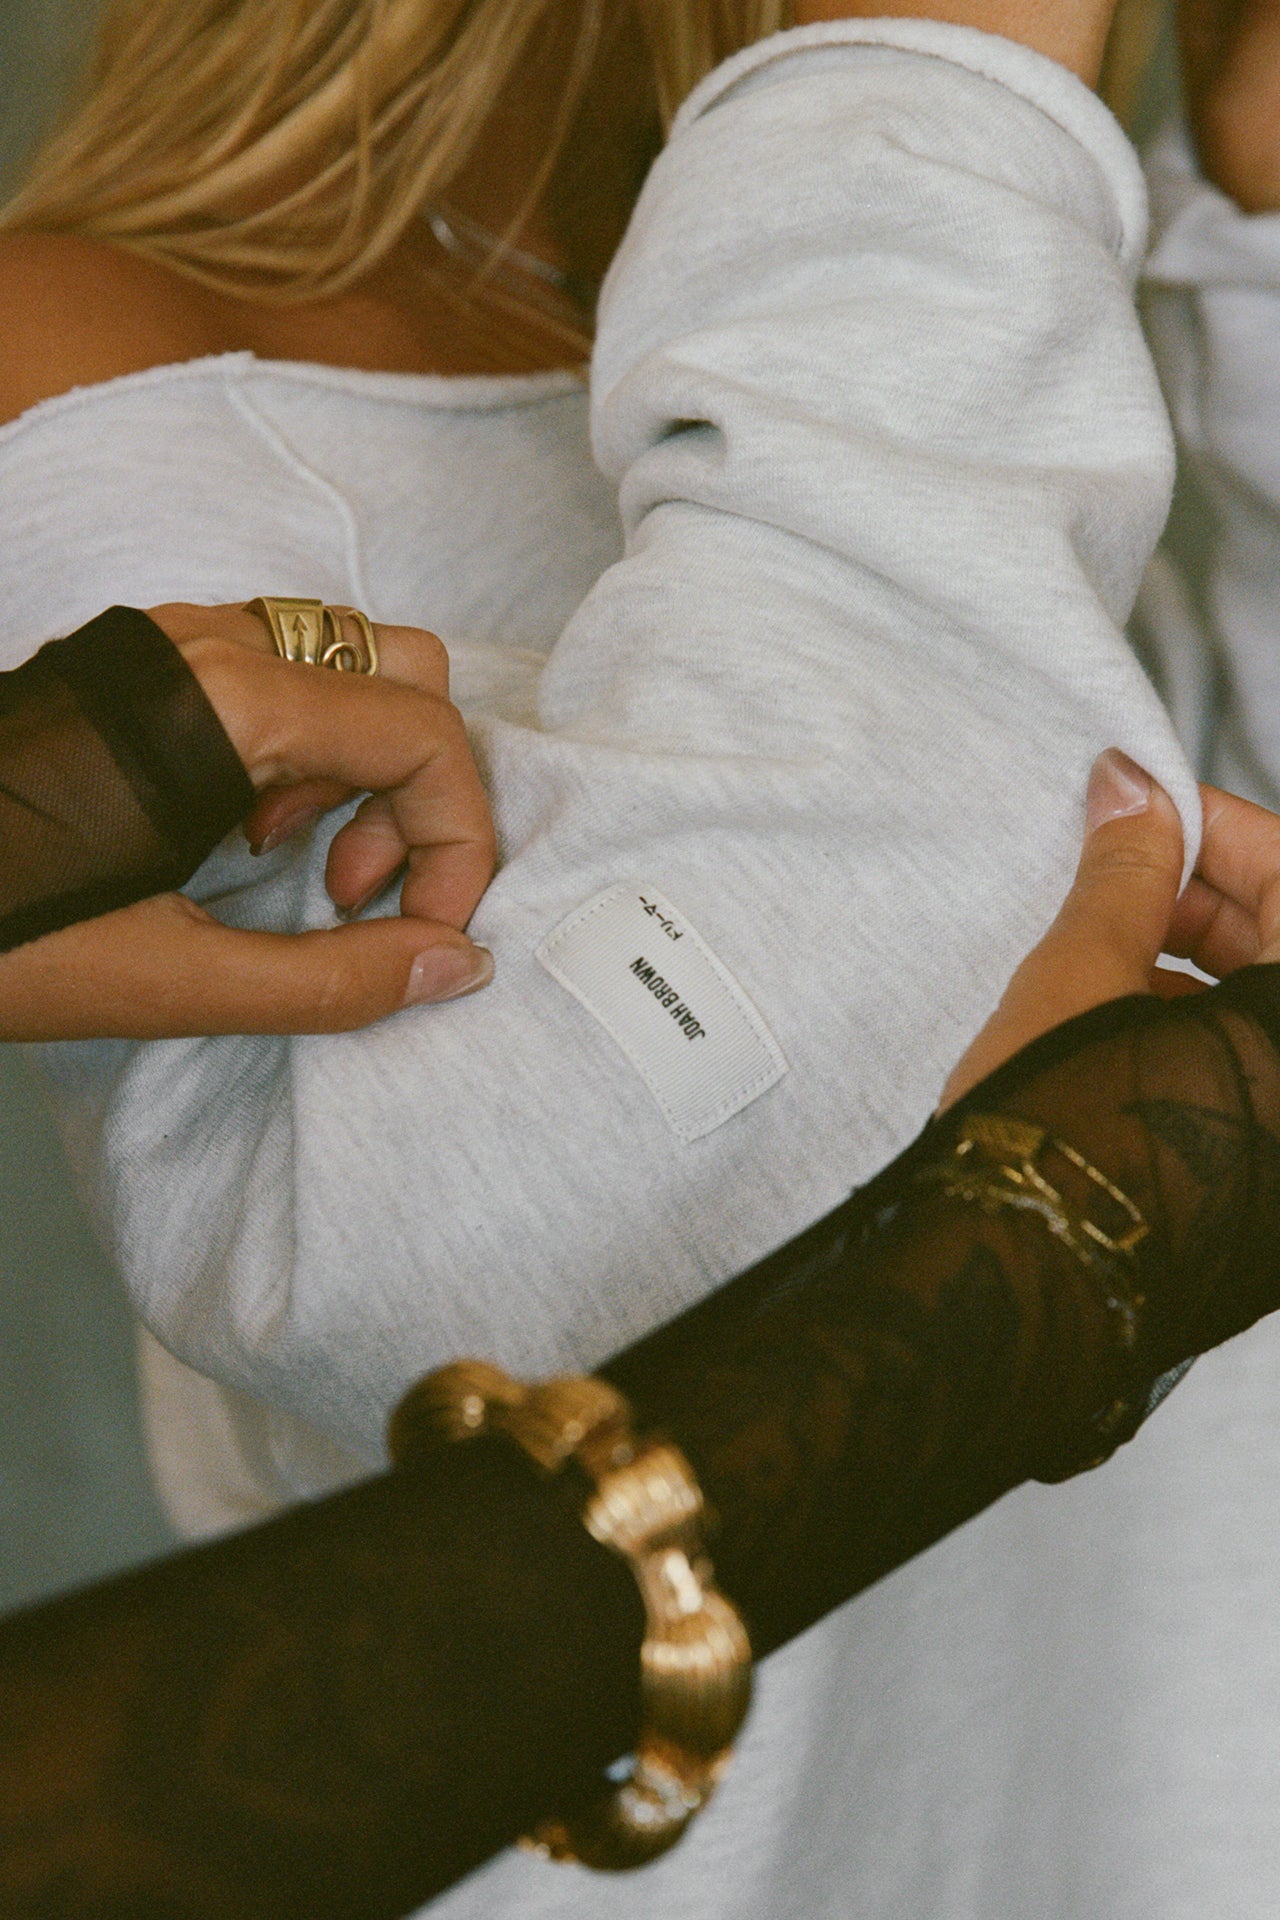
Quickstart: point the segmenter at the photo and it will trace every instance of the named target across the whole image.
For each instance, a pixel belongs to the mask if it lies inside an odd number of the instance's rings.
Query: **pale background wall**
[[[130,1326],[117,1284],[70,1200],[58,1148],[17,1049],[0,1046],[0,1611],[147,1557],[170,1543],[146,1477],[135,1408]],[[53,110],[91,18],[90,0],[0,0],[0,184],[6,183]]]
[[[7,182],[28,147],[55,110],[64,85],[74,72],[95,15],[94,0],[0,0],[0,182]]]

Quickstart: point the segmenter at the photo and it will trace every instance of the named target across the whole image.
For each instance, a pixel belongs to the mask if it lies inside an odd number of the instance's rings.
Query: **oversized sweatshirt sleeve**
[[[1155,218],[1152,252],[1144,275],[1143,311],[1178,437],[1182,473],[1170,531],[1140,597],[1139,626],[1184,738],[1214,779],[1274,807],[1280,799],[1280,303],[1280,213],[1247,214],[1199,173],[1186,132],[1170,125],[1154,143],[1147,163]]]
[[[1169,431],[1131,300],[1145,230],[1141,174],[1114,121],[1067,72],[1014,45],[961,29],[879,21],[800,31],[763,43],[718,71],[683,109],[606,285],[592,385],[596,456],[619,489],[627,541],[554,646],[526,707],[471,716],[501,830],[502,866],[470,929],[496,952],[496,983],[481,995],[347,1036],[171,1042],[134,1050],[82,1122],[95,1201],[140,1312],[166,1345],[193,1366],[377,1458],[386,1409],[408,1380],[445,1357],[473,1351],[525,1373],[597,1363],[830,1209],[918,1130],[946,1073],[1060,899],[1076,857],[1088,763],[1111,742],[1143,761],[1176,797],[1194,848],[1196,795],[1168,722],[1121,632],[1168,503]],[[280,910],[265,882],[257,905],[230,855],[202,876],[201,896],[248,921]],[[297,914],[321,912],[317,851]]]

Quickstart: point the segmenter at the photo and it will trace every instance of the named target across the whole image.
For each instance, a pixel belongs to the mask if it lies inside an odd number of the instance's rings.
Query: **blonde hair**
[[[590,78],[602,35],[631,7],[649,42],[658,106],[666,123],[698,80],[727,55],[788,24],[791,0],[108,0],[94,55],[77,96],[0,219],[7,226],[81,233],[143,253],[218,291],[281,302],[325,297],[356,283],[392,250],[418,211],[445,193],[474,150],[500,98],[549,22],[568,6],[574,31],[557,118],[529,204],[545,184]],[[1124,119],[1136,99],[1157,30],[1161,0],[1121,0],[1101,89]]]
[[[81,90],[2,216],[5,226],[77,232],[141,252],[218,291],[281,302],[324,297],[354,284],[388,254],[424,205],[445,194],[476,146],[501,96],[565,0],[110,0]],[[652,53],[657,99],[665,119],[718,60],[785,24],[790,0],[572,0],[577,15],[559,110],[538,188],[544,184],[590,77],[600,41],[623,7],[634,7]]]

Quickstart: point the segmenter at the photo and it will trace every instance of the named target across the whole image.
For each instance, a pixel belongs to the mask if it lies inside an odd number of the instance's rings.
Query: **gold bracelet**
[[[1011,1115],[975,1113],[964,1116],[951,1150],[915,1173],[913,1185],[937,1185],[947,1197],[978,1205],[988,1215],[1007,1209],[1035,1213],[1088,1272],[1098,1288],[1123,1355],[1130,1356],[1137,1342],[1145,1297],[1138,1288],[1135,1254],[1150,1228],[1133,1200],[1069,1143],[1051,1134],[1046,1127]],[[1102,1464],[1142,1421],[1148,1398],[1145,1382],[1141,1394],[1112,1399],[1092,1417],[1093,1442],[1085,1456],[1051,1478],[1066,1478],[1078,1470]],[[1097,1208],[1108,1216],[1105,1223],[1074,1209],[1045,1173],[1044,1162],[1055,1152],[1095,1188]]]
[[[738,1610],[717,1591],[702,1539],[703,1500],[695,1476],[679,1450],[663,1440],[635,1440],[627,1400],[596,1377],[561,1377],[528,1388],[483,1361],[461,1360],[441,1368],[410,1389],[392,1415],[387,1439],[394,1464],[410,1464],[445,1445],[490,1432],[513,1439],[549,1475],[575,1459],[594,1486],[581,1516],[592,1537],[629,1561],[640,1588],[647,1621],[641,1656],[642,1729],[627,1777],[583,1813],[567,1820],[549,1819],[521,1842],[547,1857],[614,1871],[641,1865],[672,1847],[722,1778],[751,1697],[751,1650]]]

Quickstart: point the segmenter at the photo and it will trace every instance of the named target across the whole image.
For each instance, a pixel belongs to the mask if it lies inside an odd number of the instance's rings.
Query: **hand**
[[[228,929],[180,894],[165,895],[56,932],[0,957],[0,1038],[27,1040],[99,1037],[154,1038],[213,1033],[334,1031],[363,1025],[408,1004],[452,998],[485,985],[492,976],[492,957],[461,932],[494,870],[493,826],[460,718],[447,699],[448,656],[435,636],[409,628],[377,628],[385,669],[374,679],[303,667],[276,658],[264,625],[242,608],[174,605],[151,610],[197,676],[262,797],[246,825],[253,845],[275,844],[357,790],[374,790],[332,844],[325,873],[337,905],[355,911],[405,867],[400,916],[293,936]]]
[[[1089,785],[1084,848],[1072,889],[1050,930],[1015,973],[998,1008],[948,1080],[941,1103],[943,1110],[1037,1035],[1106,1000],[1134,993],[1197,991],[1193,978],[1156,968],[1161,951],[1190,959],[1204,972],[1221,978],[1248,964],[1280,959],[1280,817],[1215,788],[1202,786],[1203,838],[1198,868],[1179,898],[1183,838],[1178,815],[1167,795],[1125,756],[1113,750],[1096,761]]]
[[[496,848],[489,809],[459,713],[448,700],[448,651],[434,634],[414,628],[376,624],[381,669],[375,679],[310,669],[278,659],[263,621],[243,607],[172,604],[149,609],[150,616],[179,648],[217,713],[261,797],[244,828],[255,852],[276,845],[361,789],[374,790],[331,844],[326,869],[327,889],[338,907],[357,912],[408,863],[400,900],[402,913],[464,928],[492,875]]]
[[[1280,0],[1181,0],[1178,23],[1183,66],[1184,92],[1191,127],[1205,174],[1248,213],[1280,208]]]

